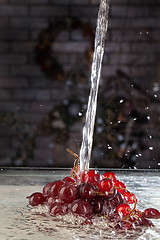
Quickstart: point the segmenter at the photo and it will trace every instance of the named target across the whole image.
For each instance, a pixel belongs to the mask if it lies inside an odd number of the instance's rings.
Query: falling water
[[[91,86],[90,93],[88,101],[88,105],[87,109],[86,118],[85,124],[83,130],[83,139],[80,151],[80,171],[88,171],[91,154],[93,138],[93,133],[94,129],[95,119],[97,104],[97,98],[99,82],[100,78],[101,68],[104,50],[105,44],[105,38],[107,30],[108,24],[108,8],[109,10],[108,0],[106,3],[106,0],[101,0],[101,1],[98,14],[97,25],[95,37],[95,43],[93,59],[91,73]]]

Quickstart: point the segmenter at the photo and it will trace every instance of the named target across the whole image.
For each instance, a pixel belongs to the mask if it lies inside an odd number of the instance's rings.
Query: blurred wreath
[[[69,137],[70,128],[77,122],[83,121],[82,120],[82,113],[86,106],[85,107],[85,102],[83,98],[78,98],[74,97],[70,100],[66,100],[63,104],[57,105],[51,110],[43,120],[39,126],[39,132],[44,136],[53,135],[53,140],[55,143],[59,143],[67,141]]]
[[[35,48],[35,61],[36,61],[38,65],[40,65],[42,70],[47,76],[48,77],[53,80],[64,80],[65,74],[64,70],[62,66],[58,61],[55,54],[53,53],[52,46],[56,38],[61,31],[68,29],[68,31],[80,29],[82,32],[83,37],[88,37],[90,45],[90,48],[85,51],[85,56],[86,64],[90,66],[91,61],[92,61],[94,45],[94,31],[90,24],[86,23],[84,23],[81,21],[75,18],[66,18],[58,20],[57,20],[49,24],[48,28],[47,29],[40,32],[38,39],[38,43]]]

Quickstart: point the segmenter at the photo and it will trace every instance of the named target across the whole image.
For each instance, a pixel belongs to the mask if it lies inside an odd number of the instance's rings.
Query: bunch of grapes
[[[77,181],[77,176],[78,172],[73,174],[74,168],[71,171],[71,176],[66,176],[63,180],[59,180],[52,182],[47,183],[43,188],[43,192],[34,192],[31,196],[27,197],[29,200],[29,205],[33,206],[43,205],[47,205],[49,210],[49,214],[54,217],[58,215],[62,215],[71,214],[89,219],[90,225],[95,218],[96,217],[102,217],[109,221],[115,222],[115,228],[125,229],[136,229],[137,226],[145,226],[152,227],[153,223],[148,219],[153,218],[160,218],[160,213],[157,209],[153,208],[146,208],[143,212],[137,209],[137,197],[131,192],[127,189],[125,183],[117,179],[116,173],[110,172],[106,172],[101,176],[98,171],[93,170],[89,170],[86,174],[83,175],[83,179],[81,182]]]

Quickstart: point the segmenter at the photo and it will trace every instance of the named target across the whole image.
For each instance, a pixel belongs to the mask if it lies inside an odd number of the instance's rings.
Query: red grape
[[[135,195],[132,193],[130,193],[126,191],[127,192],[125,192],[122,194],[124,198],[125,202],[130,204],[137,203],[137,199]]]
[[[84,181],[87,182],[88,182],[95,186],[96,185],[98,185],[100,180],[100,175],[97,171],[93,170],[89,170],[84,176]]]
[[[97,214],[97,213],[101,213],[103,208],[103,204],[104,202],[103,198],[100,197],[100,196],[96,196],[92,199],[91,204],[93,212]]]
[[[44,186],[43,189],[43,195],[48,196],[50,195],[50,188],[54,183],[55,182],[50,182]]]
[[[115,182],[114,180],[114,184],[117,188],[117,191],[121,193],[122,194],[125,192],[126,186],[124,183],[118,180],[116,180]]]
[[[121,193],[117,192],[117,193],[113,199],[111,200],[112,204],[116,209],[119,205],[124,203],[124,199]]]
[[[78,193],[80,197],[81,198],[91,200],[94,196],[95,198],[96,193],[95,195],[95,190],[93,185],[89,183],[85,183],[87,182],[83,183],[78,186]]]
[[[50,211],[50,215],[53,216],[59,215],[63,215],[67,214],[68,210],[68,205],[64,203],[63,204],[58,202],[56,202],[51,206]]]
[[[32,206],[39,206],[37,205],[42,204],[46,201],[46,197],[40,192],[36,192],[34,193],[28,197],[27,197],[29,200],[29,204]]]
[[[54,181],[50,188],[50,195],[54,198],[58,196],[58,191],[61,185],[65,184],[64,183],[63,181],[57,180],[58,181]]]
[[[155,219],[160,218],[160,213],[157,209],[153,208],[147,208],[149,209],[145,209],[143,215],[144,213],[144,217],[149,218],[154,218]]]
[[[113,181],[112,180],[108,178],[106,178],[102,179],[99,183],[99,190],[104,193],[106,192],[110,192],[112,190],[113,186]]]
[[[102,180],[104,178],[108,178],[112,180],[113,182],[117,180],[117,177],[115,173],[111,172],[105,172],[102,176]]]
[[[113,190],[112,188],[110,192],[105,191],[107,192],[105,192],[103,197],[107,200],[109,201],[113,199],[117,193],[117,189],[115,188],[113,188]]]
[[[153,227],[154,225],[151,221],[144,217],[139,217],[135,223],[135,225],[145,226],[149,227]]]
[[[103,215],[107,215],[108,216],[112,215],[115,211],[115,207],[111,204],[111,201],[106,201],[105,199],[103,206],[103,210],[102,211]]]
[[[76,199],[77,195],[77,188],[72,184],[68,182],[63,183],[59,188],[58,193],[58,195],[59,199],[65,202],[70,203],[74,201]]]
[[[73,214],[77,214],[81,216],[90,216],[92,213],[92,208],[89,202],[86,201],[82,199],[76,199],[76,201],[75,199],[71,205],[70,210]]]
[[[63,181],[68,182],[75,184],[76,182],[74,178],[67,176],[63,179]]]
[[[131,213],[131,209],[129,205],[127,204],[120,204],[116,209],[116,211],[119,215],[124,216],[129,215]]]

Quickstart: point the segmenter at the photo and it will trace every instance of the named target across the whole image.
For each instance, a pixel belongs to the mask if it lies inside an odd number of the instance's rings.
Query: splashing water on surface
[[[93,139],[93,135],[94,129],[95,119],[97,104],[97,99],[99,83],[101,70],[102,61],[104,52],[105,42],[105,38],[107,30],[108,24],[108,10],[109,8],[108,1],[105,0],[101,0],[101,1],[98,14],[97,25],[95,37],[95,43],[93,59],[91,73],[91,86],[90,93],[88,101],[88,105],[87,109],[86,118],[85,124],[83,130],[83,139],[80,151],[80,171],[85,172],[83,171],[88,171],[89,167],[90,160],[92,147]]]
[[[41,205],[34,207],[25,206],[28,202],[26,198],[29,194],[34,191],[38,192],[42,190],[42,188],[46,182],[54,181],[65,177],[68,171],[55,172],[55,174],[51,171],[34,171],[30,173],[26,171],[14,171],[16,172],[11,174],[5,171],[1,176],[0,180],[0,220],[1,226],[0,235],[0,239],[5,240],[30,240],[34,239],[36,240],[40,239],[51,240],[62,240],[66,239],[73,240],[85,240],[83,239],[92,240],[104,240],[111,239],[128,240],[126,239],[142,240],[146,239],[151,240],[160,240],[160,221],[156,219],[151,220],[156,226],[152,228],[141,227],[136,230],[120,231],[114,227],[114,222],[107,221],[107,218],[95,217],[92,224],[83,225],[84,218],[71,215],[70,214],[62,216],[51,217],[48,212],[48,207]],[[158,171],[143,172],[139,171],[126,171],[128,172],[118,171],[117,175],[120,180],[125,182],[129,189],[135,193],[139,200],[139,210],[144,210],[146,207],[151,206],[155,208],[159,208],[160,196],[159,186],[160,184],[160,175]]]

